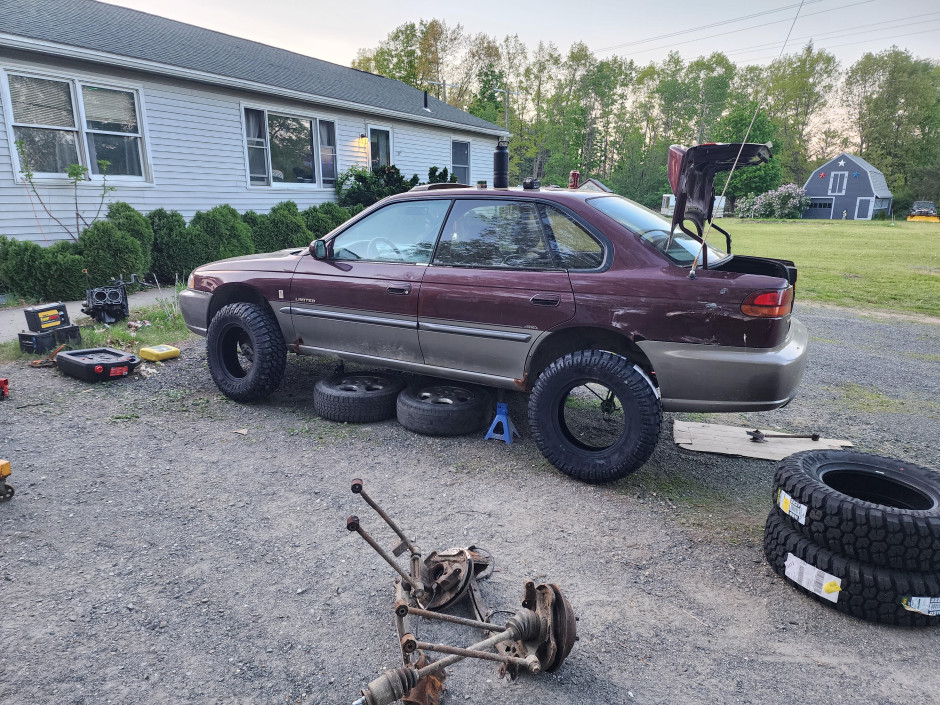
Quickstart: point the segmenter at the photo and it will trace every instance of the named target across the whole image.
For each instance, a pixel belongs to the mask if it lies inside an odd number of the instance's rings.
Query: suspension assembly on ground
[[[399,638],[402,666],[385,672],[362,689],[361,696],[352,705],[388,705],[398,700],[417,705],[436,705],[446,677],[444,668],[467,658],[498,662],[498,676],[515,679],[520,672],[554,672],[561,666],[576,641],[576,618],[570,604],[556,584],[525,582],[520,609],[502,625],[490,622],[477,582],[492,573],[493,561],[488,554],[474,546],[431,552],[423,561],[421,551],[364,489],[362,480],[354,479],[351,487],[385,522],[399,538],[399,544],[389,553],[362,527],[358,516],[349,516],[346,526],[349,531],[358,533],[396,572],[395,585],[394,619]],[[412,620],[416,618],[444,622],[484,631],[487,637],[465,648],[421,641],[414,636]],[[442,612],[465,600],[469,602],[476,619],[469,619]],[[410,553],[408,568],[404,568],[396,559],[406,552]],[[429,652],[444,655],[432,662]]]

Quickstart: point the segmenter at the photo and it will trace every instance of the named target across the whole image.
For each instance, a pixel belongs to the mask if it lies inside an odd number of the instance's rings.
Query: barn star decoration
[[[838,164],[840,167],[844,167],[845,165],[845,160],[843,159],[838,162]]]
[[[859,178],[859,172],[857,171],[856,170],[853,174],[853,178]]]
[[[825,172],[821,172],[820,175],[820,179],[825,178],[826,175]]]

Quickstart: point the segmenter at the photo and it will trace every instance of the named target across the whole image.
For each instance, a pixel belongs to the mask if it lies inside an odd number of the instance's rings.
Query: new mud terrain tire
[[[776,573],[797,589],[823,604],[844,613],[869,621],[908,626],[924,626],[940,624],[940,614],[932,616],[904,608],[905,601],[911,602],[911,598],[923,598],[913,602],[922,605],[924,598],[934,598],[932,609],[940,610],[940,573],[903,571],[863,563],[850,559],[819,546],[797,531],[786,518],[775,511],[769,515],[765,528],[764,545],[765,556]],[[840,589],[831,593],[837,595],[836,603],[826,599],[786,577],[786,566],[788,554],[841,580]]]
[[[542,455],[565,474],[587,483],[603,483],[620,479],[641,467],[651,455],[659,438],[662,416],[660,401],[649,379],[627,359],[614,353],[592,350],[571,353],[554,361],[538,377],[529,400],[528,415],[531,432]]]
[[[821,450],[793,454],[780,463],[775,474],[774,501],[779,513],[788,515],[793,527],[815,543],[862,562],[901,570],[940,571],[940,473],[925,467],[895,459],[851,451]]]
[[[217,386],[224,395],[238,402],[255,402],[275,392],[284,374],[286,365],[286,346],[279,326],[269,307],[253,303],[243,303],[226,304],[213,318],[207,331],[207,354],[209,371]]]

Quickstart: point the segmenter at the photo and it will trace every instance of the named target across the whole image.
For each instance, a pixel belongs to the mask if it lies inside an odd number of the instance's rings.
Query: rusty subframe
[[[499,662],[499,676],[514,678],[521,672],[553,672],[561,666],[576,641],[576,618],[570,605],[557,585],[525,581],[521,608],[501,627],[484,619],[485,607],[477,583],[491,566],[491,558],[473,546],[433,552],[422,562],[420,550],[382,508],[364,491],[362,479],[354,479],[351,486],[398,536],[400,543],[389,554],[362,526],[357,516],[347,518],[347,530],[358,533],[396,572],[394,615],[403,666],[384,673],[369,684],[354,705],[388,705],[400,699],[419,705],[435,705],[443,685],[444,668],[467,658]],[[421,641],[413,635],[411,617],[444,622],[485,631],[490,636],[465,648]],[[468,597],[477,620],[454,616],[439,611],[453,606]],[[395,559],[406,551],[410,553],[409,570],[405,570]],[[431,662],[426,652],[446,654],[444,658]]]

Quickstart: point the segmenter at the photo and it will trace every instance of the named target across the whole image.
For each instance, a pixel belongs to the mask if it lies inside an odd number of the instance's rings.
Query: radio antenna
[[[758,100],[755,110],[740,146],[719,198],[717,202],[722,203],[734,172],[738,163],[745,144],[768,91],[770,82],[765,81],[763,91]],[[703,233],[701,246],[691,266],[688,276],[691,280],[695,278],[695,270],[707,244],[707,237],[712,224],[712,219],[708,219]],[[782,45],[777,60],[781,59],[801,10],[806,0],[801,1]]]

